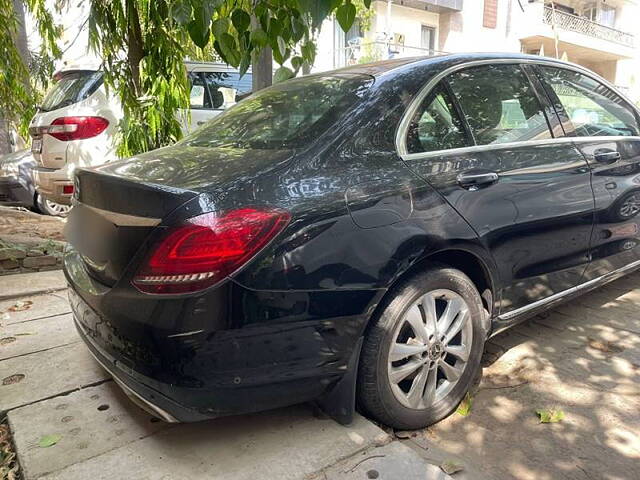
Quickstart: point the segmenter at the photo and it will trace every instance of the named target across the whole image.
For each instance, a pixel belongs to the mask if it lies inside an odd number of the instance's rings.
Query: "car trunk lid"
[[[171,212],[184,203],[197,196],[197,192],[129,180],[125,178],[105,175],[91,169],[78,169],[76,173],[75,186],[76,190],[74,207],[71,211],[65,229],[66,238],[80,254],[88,271],[94,278],[111,287],[121,276],[134,255],[154,228]]]
[[[161,224],[170,213],[201,194],[210,194],[214,196],[226,188],[232,188],[234,182],[245,182],[254,176],[262,175],[287,163],[293,158],[293,150],[247,150],[231,148],[212,148],[190,147],[179,144],[125,160],[109,163],[94,169],[77,169],[75,177],[75,204],[67,223],[66,233],[69,241],[81,255],[89,273],[104,284],[112,286],[120,279],[131,260],[155,227]]]

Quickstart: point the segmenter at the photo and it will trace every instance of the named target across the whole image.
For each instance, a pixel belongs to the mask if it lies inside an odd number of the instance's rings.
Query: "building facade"
[[[402,56],[432,55],[440,53],[471,52],[522,52],[564,59],[587,67],[622,89],[635,101],[640,100],[640,38],[640,6],[638,0],[566,0],[556,1],[534,0],[391,0],[372,2],[373,15],[365,31],[357,23],[347,34],[342,31],[334,20],[326,20],[318,39],[318,59],[314,68],[319,71],[351,64]]]

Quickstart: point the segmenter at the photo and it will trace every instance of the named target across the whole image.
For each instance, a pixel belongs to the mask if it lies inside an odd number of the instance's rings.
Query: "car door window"
[[[220,71],[216,72],[204,72],[203,74],[211,96],[211,108],[216,109],[223,108],[225,101],[222,91],[219,90],[222,87],[234,89],[236,93],[234,101],[238,101],[251,92],[252,82],[252,75],[248,73],[241,77],[239,72],[231,72]]]
[[[543,78],[558,98],[576,136],[637,136],[639,132],[636,116],[626,102],[614,92],[591,77],[571,70],[549,67],[539,67]]]
[[[553,138],[548,122],[539,100],[526,74],[519,65],[489,65],[469,68],[450,75],[447,80],[455,98],[458,100],[477,145],[486,145]]]
[[[197,109],[210,108],[209,106],[210,102],[209,97],[204,80],[201,75],[202,74],[191,72],[189,75],[190,87],[190,107]]]
[[[470,142],[465,133],[462,121],[458,115],[448,94],[440,84],[424,100],[409,125],[407,139],[407,152],[414,153],[436,151],[470,146]]]

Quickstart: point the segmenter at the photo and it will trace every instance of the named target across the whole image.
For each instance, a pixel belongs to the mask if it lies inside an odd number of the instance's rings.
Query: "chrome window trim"
[[[640,141],[640,136],[595,136],[591,137],[564,137],[504,143],[472,146],[426,152],[408,153],[400,155],[402,159],[407,161],[416,160],[447,155],[461,155],[471,153],[493,150],[502,150],[529,146],[531,147],[549,145],[556,145],[570,143],[612,142],[633,140]]]
[[[562,137],[539,140],[505,143],[501,144],[479,145],[437,151],[409,153],[406,146],[406,138],[411,120],[424,100],[442,79],[456,72],[469,68],[486,65],[539,65],[564,69],[576,72],[586,76],[610,89],[626,102],[638,117],[640,113],[626,96],[606,80],[596,75],[587,69],[578,65],[561,62],[555,60],[533,59],[496,58],[490,59],[474,60],[447,68],[436,75],[420,89],[405,112],[397,128],[395,138],[396,152],[404,160],[412,160],[434,156],[465,153],[490,150],[501,148],[512,148],[522,146],[530,146],[579,141],[598,141],[604,138],[614,141],[614,139],[640,139],[638,136],[609,137]]]
[[[162,221],[158,218],[144,217],[125,214],[105,210],[92,206],[84,204],[74,199],[73,205],[82,208],[86,208],[101,216],[117,226],[130,227],[153,227],[159,225]]]
[[[545,298],[506,313],[498,316],[497,319],[500,321],[508,321],[517,317],[525,313],[543,306],[549,303],[571,294],[579,292],[584,289],[594,286],[601,282],[605,282],[611,277],[615,277],[626,272],[640,267],[640,260],[631,263],[625,266],[607,273],[603,275],[576,286],[557,293]]]

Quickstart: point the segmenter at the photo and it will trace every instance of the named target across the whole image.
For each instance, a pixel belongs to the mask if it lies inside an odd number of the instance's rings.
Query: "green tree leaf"
[[[536,413],[540,419],[540,423],[557,423],[561,421],[566,417],[564,413],[561,409],[553,408],[548,409],[540,409],[536,410]]]
[[[464,416],[468,416],[471,412],[473,402],[473,398],[469,392],[467,392],[464,398],[460,404],[459,405],[456,411],[459,415]]]
[[[253,45],[261,48],[267,45],[269,41],[269,39],[265,31],[260,28],[257,28],[251,32],[250,36],[251,42]]]
[[[345,3],[336,10],[336,18],[343,31],[347,32],[352,26],[355,19],[356,13],[356,6],[350,3]]]
[[[277,42],[278,51],[280,55],[280,56],[284,58],[286,53],[287,48],[286,43],[282,37],[278,36],[276,40]]]
[[[219,18],[214,21],[211,28],[215,39],[219,39],[223,34],[228,32],[230,23],[228,19],[223,17],[224,18]]]
[[[250,52],[245,52],[242,57],[239,66],[239,72],[241,77],[246,73],[251,64],[251,56]]]
[[[267,31],[270,38],[276,38],[281,35],[283,29],[283,25],[281,21],[279,19],[275,18],[271,18],[269,25],[269,27]]]
[[[204,25],[201,21],[197,20],[193,20],[188,24],[187,29],[190,37],[194,44],[203,50],[209,41],[210,33],[208,25]]]
[[[217,38],[216,42],[219,46],[219,52],[225,61],[230,65],[237,67],[239,64],[241,55],[236,46],[235,38],[228,33],[224,33]]]
[[[303,12],[308,12],[311,18],[311,28],[315,30],[319,29],[323,22],[332,10],[331,3],[325,0],[324,1],[312,0],[299,0]]]
[[[171,5],[171,16],[178,24],[183,25],[187,25],[191,21],[192,11],[192,6],[188,1],[184,0],[178,0],[177,2]]]
[[[306,31],[305,25],[303,21],[297,18],[293,18],[291,21],[291,39],[295,42],[299,42],[303,37]]]
[[[273,79],[274,83],[278,83],[289,79],[294,77],[295,75],[293,71],[287,67],[282,66],[275,71]]]
[[[316,51],[315,46],[312,42],[307,42],[301,46],[301,53],[304,59],[311,65],[314,64]]]
[[[238,32],[244,32],[249,27],[250,23],[250,17],[248,13],[241,9],[234,11],[231,16],[233,25]]]
[[[299,56],[295,56],[291,58],[291,63],[293,67],[296,72],[301,68],[304,62],[303,58]]]
[[[38,443],[38,446],[42,448],[47,448],[52,446],[59,442],[59,441],[62,437],[61,435],[57,434],[52,434],[50,435],[45,435],[41,437]]]

